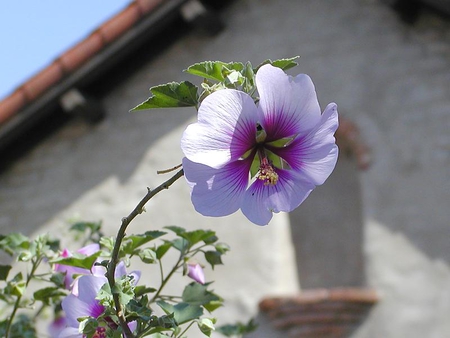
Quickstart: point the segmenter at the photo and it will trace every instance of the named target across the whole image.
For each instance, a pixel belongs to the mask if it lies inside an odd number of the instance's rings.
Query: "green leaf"
[[[9,294],[15,296],[22,296],[24,293],[26,289],[26,283],[21,272],[19,272],[10,282],[9,280],[5,289],[5,294]]]
[[[221,327],[216,328],[216,331],[228,337],[239,336],[253,332],[257,328],[257,324],[255,323],[253,319],[252,319],[246,324],[244,324],[239,322],[233,325],[230,324],[221,326]]]
[[[42,301],[44,304],[49,305],[51,299],[56,297],[57,298],[61,297],[66,296],[66,293],[62,291],[62,289],[55,287],[47,287],[34,292],[33,297],[35,300]]]
[[[51,263],[77,267],[82,268],[89,270],[91,269],[97,258],[101,255],[102,251],[98,251],[92,255],[88,256],[83,255],[78,253],[74,253],[73,256],[64,258],[65,257],[59,257],[50,261]]]
[[[102,222],[77,222],[73,224],[72,224],[69,230],[83,233],[87,230],[89,229],[92,233],[100,231]]]
[[[157,259],[161,259],[170,248],[171,246],[172,248],[172,243],[170,242],[165,242],[159,246],[158,247],[156,250],[156,253]]]
[[[215,232],[211,230],[194,230],[196,231],[184,232],[179,235],[183,238],[184,238],[190,242],[191,246],[201,241],[208,241],[209,238],[210,240],[212,236],[215,236]]]
[[[150,321],[152,317],[152,310],[143,304],[132,298],[126,306],[127,310],[127,316],[140,318],[141,319],[146,322]]]
[[[141,250],[138,255],[142,261],[143,262],[149,264],[153,264],[156,262],[157,258],[156,252],[149,248],[144,248],[146,249]]]
[[[185,107],[196,106],[198,102],[198,93],[197,95],[198,88],[193,84],[187,81],[184,81],[179,83],[173,82],[149,88],[152,94],[153,95],[144,102],[135,107],[130,111],[135,111],[156,108]]]
[[[177,235],[180,236],[185,232],[187,231],[184,228],[176,226],[166,226],[163,228],[165,228],[172,231],[173,232]]]
[[[216,251],[221,252],[219,253],[224,254],[230,250],[230,249],[229,245],[228,245],[224,243],[219,243],[215,244],[215,247]]]
[[[0,265],[0,280],[6,281],[4,280],[6,280],[10,270],[13,267],[10,265]]]
[[[295,56],[295,57],[283,59],[280,59],[273,61],[269,59],[265,60],[264,62],[257,66],[254,71],[256,74],[260,67],[266,64],[270,64],[275,67],[281,68],[282,70],[286,70],[294,67],[298,65],[299,64],[295,61],[299,58],[299,56]]]
[[[65,288],[65,273],[59,273],[53,272],[52,276],[50,277],[50,281],[54,283],[55,285],[56,286],[63,289]]]
[[[189,241],[183,238],[177,238],[171,241],[173,247],[178,250],[182,253],[184,253],[189,249],[190,243]]]
[[[207,290],[207,285],[203,285],[198,283],[193,282],[186,286],[182,294],[182,298],[183,302],[193,305],[203,305],[207,304],[211,302],[220,300],[220,297],[213,293]]]
[[[230,73],[234,70],[239,72],[243,70],[245,66],[241,63],[237,62],[226,63],[221,61],[205,61],[203,62],[197,63],[189,67],[185,70],[187,73],[208,79],[217,81],[221,82],[225,80],[226,75]]]
[[[186,303],[182,302],[175,305],[170,304],[164,301],[158,301],[157,303],[166,314],[171,314],[173,313],[175,321],[180,325],[187,322],[198,318],[203,315],[203,311],[202,307],[197,305],[193,305]]]
[[[220,252],[216,251],[209,251],[205,252],[205,259],[206,259],[208,263],[210,263],[211,266],[214,270],[214,266],[217,265],[222,265],[223,263],[221,258],[222,254]]]
[[[30,247],[30,243],[29,238],[19,233],[12,233],[5,236],[2,236],[0,242],[0,249],[11,255],[11,256],[20,251],[24,249],[28,249]]]
[[[214,324],[216,322],[208,318],[202,318],[197,323],[199,328],[202,333],[209,337],[211,336],[212,331],[216,330],[215,329]]]
[[[124,252],[128,254],[130,254],[139,247],[149,242],[166,234],[166,232],[158,231],[148,231],[143,234],[135,235],[131,235],[124,238],[123,243],[124,241],[123,248]]]

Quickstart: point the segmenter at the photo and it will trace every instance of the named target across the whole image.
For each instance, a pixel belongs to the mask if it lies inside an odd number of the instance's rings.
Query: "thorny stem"
[[[125,235],[126,229],[133,219],[144,211],[144,207],[147,202],[157,194],[163,190],[167,189],[184,174],[183,169],[181,169],[176,174],[153,190],[149,189],[147,193],[130,214],[122,219],[122,223],[117,234],[117,235],[110,262],[109,262],[106,276],[112,293],[115,306],[116,314],[118,317],[120,325],[126,338],[134,338],[134,336],[127,324],[125,316],[120,302],[119,295],[115,289],[115,272],[118,262],[118,258],[122,241]]]

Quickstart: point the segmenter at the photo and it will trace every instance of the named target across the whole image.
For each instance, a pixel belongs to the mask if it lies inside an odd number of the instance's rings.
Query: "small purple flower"
[[[231,214],[240,209],[249,220],[259,225],[267,225],[271,219],[273,212],[289,212],[299,206],[316,186],[324,183],[334,168],[337,160],[338,149],[335,143],[334,133],[338,126],[337,104],[332,103],[321,113],[313,83],[307,75],[301,74],[295,77],[288,76],[281,69],[268,65],[263,65],[256,74],[256,84],[260,98],[258,105],[247,93],[231,89],[219,90],[209,95],[201,104],[198,113],[198,122],[188,126],[182,137],[181,146],[184,153],[183,166],[186,179],[191,188],[191,199],[196,210],[205,216],[223,216]]]
[[[65,313],[67,326],[64,330],[62,330],[59,336],[60,338],[79,337],[84,337],[79,331],[79,325],[78,318],[87,317],[97,318],[104,312],[104,308],[96,298],[101,288],[107,281],[106,277],[89,275],[83,275],[78,280],[78,288],[79,292],[78,295],[70,294],[62,301],[62,308]],[[101,335],[104,328],[99,327],[98,329],[99,337],[104,337]]]
[[[59,333],[59,338],[82,338],[83,336],[79,331],[79,325],[78,318],[87,317],[97,318],[102,315],[105,309],[96,298],[98,293],[103,285],[107,283],[107,278],[103,275],[84,275],[76,279],[75,287],[71,294],[66,297],[62,302],[62,308],[65,314],[65,321],[67,326]],[[115,277],[119,278],[127,274],[125,269],[125,265],[122,261],[118,263],[115,273]],[[95,337],[101,338],[106,336],[106,332],[105,327],[99,325]],[[133,276],[133,285],[137,283],[140,277],[140,271],[134,271],[127,275]],[[111,328],[116,328],[117,326],[113,321],[107,319],[106,325]],[[133,332],[136,328],[136,322],[127,323]]]
[[[187,272],[188,277],[201,284],[205,284],[205,278],[203,269],[200,264],[196,263],[189,263],[187,264],[188,274]]]
[[[82,275],[91,274],[91,271],[86,269],[71,266],[60,264],[55,264],[54,270],[58,272],[65,273],[64,283],[66,288],[69,290],[74,280],[74,275]],[[92,255],[100,250],[99,244],[93,243],[79,249],[77,252],[78,253],[88,256]],[[73,256],[71,252],[65,248],[61,254],[62,257],[67,258]]]

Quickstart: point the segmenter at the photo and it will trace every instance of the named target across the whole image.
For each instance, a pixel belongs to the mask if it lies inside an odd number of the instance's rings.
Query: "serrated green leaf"
[[[229,73],[234,70],[239,72],[243,70],[244,66],[241,62],[235,62],[227,63],[220,61],[205,61],[203,62],[197,63],[189,67],[185,70],[187,73],[208,79],[217,81],[222,82]]]
[[[254,69],[254,71],[256,74],[260,67],[266,64],[270,64],[275,67],[277,67],[283,70],[286,70],[294,67],[298,65],[298,63],[294,60],[298,60],[299,56],[295,56],[295,57],[283,59],[279,59],[274,61],[268,59],[263,62]]]
[[[157,108],[185,107],[196,106],[198,102],[198,88],[193,84],[187,81],[181,82],[173,82],[149,88],[152,94],[153,95],[144,102],[135,107],[130,111],[136,111]]]

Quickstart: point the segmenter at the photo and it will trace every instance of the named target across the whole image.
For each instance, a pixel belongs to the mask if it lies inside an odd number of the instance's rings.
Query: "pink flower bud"
[[[196,263],[197,264],[189,263],[188,262],[187,268],[188,266],[188,271],[187,275],[192,279],[197,282],[201,284],[205,284],[205,278],[204,274],[203,269],[200,264]]]

